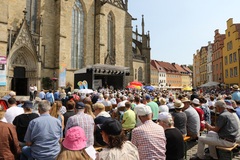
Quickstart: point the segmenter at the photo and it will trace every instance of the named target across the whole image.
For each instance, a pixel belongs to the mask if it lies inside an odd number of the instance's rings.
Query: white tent
[[[208,82],[206,83],[201,85],[200,87],[207,87],[216,86],[220,83],[219,82],[215,82],[211,81],[212,82]]]

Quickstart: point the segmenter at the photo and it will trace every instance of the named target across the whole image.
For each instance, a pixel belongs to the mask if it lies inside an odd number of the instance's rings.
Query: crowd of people
[[[26,160],[30,159],[45,160],[65,160],[69,159],[86,160],[140,160],[184,160],[184,136],[190,136],[192,141],[196,141],[198,144],[197,156],[190,159],[206,159],[204,153],[205,145],[208,145],[210,153],[211,159],[218,159],[215,146],[231,147],[240,141],[240,124],[239,120],[240,116],[240,93],[238,85],[234,85],[232,93],[226,94],[202,93],[197,90],[193,89],[192,93],[176,91],[167,91],[157,90],[153,91],[139,90],[115,90],[105,89],[88,94],[81,94],[76,90],[71,92],[63,90],[57,91],[48,90],[48,93],[43,90],[36,93],[32,85],[31,96],[29,100],[22,98],[17,102],[13,91],[2,98],[8,102],[8,110],[0,105],[0,159],[5,159],[10,160],[15,159]],[[200,131],[209,130],[206,135],[200,137]],[[219,116],[216,120],[211,117],[212,113]],[[96,152],[95,148],[100,146],[101,150]]]

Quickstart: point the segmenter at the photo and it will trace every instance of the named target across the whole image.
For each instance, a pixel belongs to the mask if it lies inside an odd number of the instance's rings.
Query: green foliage
[[[43,77],[42,80],[42,88],[47,89],[51,89],[53,85],[52,84],[52,79],[51,81],[50,77]]]

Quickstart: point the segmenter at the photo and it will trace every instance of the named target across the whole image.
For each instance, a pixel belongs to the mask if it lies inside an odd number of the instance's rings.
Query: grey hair
[[[50,102],[46,100],[42,100],[40,103],[39,101],[38,108],[41,112],[46,112],[50,110],[51,108]]]
[[[164,123],[169,127],[174,126],[174,122],[171,114],[169,112],[168,114],[168,118],[163,120]]]
[[[218,107],[216,106],[223,108],[227,108],[226,104],[223,100],[219,100],[215,102],[215,107]]]

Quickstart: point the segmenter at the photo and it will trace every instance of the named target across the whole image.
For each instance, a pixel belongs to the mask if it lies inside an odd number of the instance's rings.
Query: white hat
[[[10,91],[9,94],[11,96],[16,96],[16,92],[12,91]]]
[[[233,87],[231,87],[235,90],[238,90],[239,88],[239,86],[237,85],[233,85]]]
[[[159,112],[158,119],[161,121],[166,121],[166,122],[170,120],[168,119],[172,119],[172,117],[170,113],[166,112],[161,112],[160,114]]]
[[[152,113],[152,111],[150,107],[145,105],[140,105],[142,106],[138,106],[137,109],[137,113],[135,113],[139,116],[143,116],[148,115],[151,113]]]
[[[174,105],[175,108],[179,108],[179,109],[184,107],[184,104],[179,100],[175,100]]]
[[[200,105],[200,103],[199,99],[195,98],[192,100],[192,102],[193,104]]]

